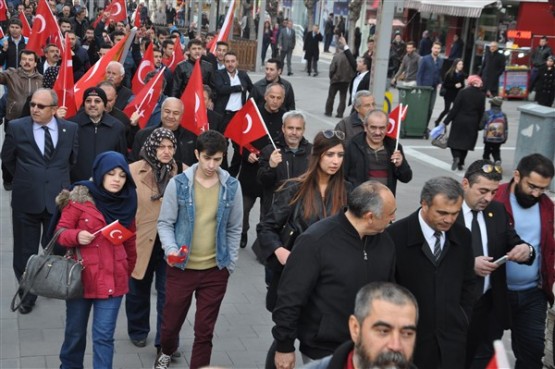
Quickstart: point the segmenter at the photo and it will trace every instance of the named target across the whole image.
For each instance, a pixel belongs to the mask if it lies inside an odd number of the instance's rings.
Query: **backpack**
[[[507,138],[507,124],[504,113],[501,111],[497,111],[489,110],[485,113],[489,115],[484,127],[484,131],[483,135],[484,143],[502,143],[506,142]]]

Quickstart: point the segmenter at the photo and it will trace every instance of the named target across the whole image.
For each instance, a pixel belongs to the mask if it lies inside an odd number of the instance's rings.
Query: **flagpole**
[[[263,124],[264,128],[271,143],[274,148],[274,150],[277,150],[277,148],[268,130],[265,122],[261,115],[261,114],[253,98],[249,98],[249,100],[252,100],[253,104],[255,107],[260,120]]]
[[[397,134],[395,147],[394,151],[397,151],[398,149],[399,142],[401,130],[401,124],[402,120],[401,119],[403,112],[403,106],[402,102],[399,106],[398,120],[397,123]]]
[[[155,80],[153,84],[153,88],[157,84],[160,77],[161,76],[162,76],[165,69],[166,69],[165,65],[160,71],[158,74],[155,78]],[[144,103],[146,99],[146,96],[145,96],[137,108],[135,112],[136,113],[137,113],[141,110],[142,106]]]

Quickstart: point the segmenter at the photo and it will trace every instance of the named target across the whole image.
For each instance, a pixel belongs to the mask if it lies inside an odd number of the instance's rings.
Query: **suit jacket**
[[[231,81],[226,69],[218,70],[215,74],[214,82],[216,91],[217,97],[214,103],[214,111],[223,115],[225,112],[227,104],[231,93],[241,92],[242,96],[242,104],[245,105],[247,98],[247,91],[249,95],[253,87],[253,83],[248,75],[245,71],[237,71],[241,84],[236,86],[231,86]]]
[[[525,242],[520,238],[514,229],[509,223],[509,217],[502,203],[493,200],[483,211],[488,243],[488,255],[495,260],[503,256],[515,246]],[[493,296],[493,308],[496,316],[505,329],[510,329],[510,317],[507,293],[506,270],[504,263],[495,271],[490,276],[490,283]],[[484,278],[477,276],[478,281],[477,298],[479,298],[482,294],[481,288]],[[456,221],[465,227],[464,217],[461,211]],[[526,264],[530,265],[534,261],[535,254]],[[474,258],[483,254],[477,254],[474,250]]]
[[[295,30],[291,29],[288,36],[288,34],[287,27],[281,29],[278,38],[278,47],[283,50],[286,51],[292,50],[295,48],[296,42],[296,37]]]
[[[52,158],[47,162],[36,143],[33,132],[33,122],[31,117],[25,117],[11,121],[7,128],[6,136],[0,157],[8,170],[13,176],[12,208],[29,213],[40,213],[46,209],[49,213],[53,214],[55,210],[55,198],[62,190],[70,185],[70,168],[76,163],[78,147],[78,128],[77,124],[61,119],[56,119],[58,126],[58,140]]]
[[[434,60],[430,53],[428,55],[421,57],[419,63],[416,80],[418,86],[427,86],[435,88],[442,82],[441,76],[441,72],[443,65],[443,58],[438,56],[435,63]]]
[[[387,230],[395,243],[396,251],[396,282],[410,290],[416,297],[419,307],[418,332],[414,357],[414,362],[418,368],[444,368],[455,369],[464,367],[467,330],[476,296],[477,281],[474,271],[474,257],[471,245],[471,232],[456,222],[446,233],[446,242],[437,264],[431,250],[423,235],[418,216],[419,210],[407,217],[392,224]]]

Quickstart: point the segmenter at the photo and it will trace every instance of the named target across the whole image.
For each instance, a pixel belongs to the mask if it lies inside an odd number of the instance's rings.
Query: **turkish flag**
[[[4,38],[5,36],[4,32],[1,26],[0,29],[0,38]]]
[[[229,123],[223,135],[239,145],[241,152],[243,148],[246,148],[253,153],[259,151],[250,144],[263,136],[267,135],[267,130],[264,122],[253,99],[251,97],[242,108],[242,109],[237,112]]]
[[[99,232],[108,240],[114,245],[120,245],[134,235],[134,232],[132,232],[126,228],[117,220],[102,228]]]
[[[206,48],[209,49],[211,53],[215,53],[217,42],[222,41],[227,41],[233,25],[233,16],[237,0],[233,0],[233,1],[228,10],[222,27],[215,38],[211,42],[213,43]]]
[[[398,105],[389,115],[389,122],[387,127],[386,136],[394,139],[398,138],[399,131],[400,129],[401,123],[406,117],[408,106]]]
[[[171,58],[164,58],[162,59],[162,63],[173,73],[175,70],[176,66],[180,63],[185,60],[179,39],[175,39],[177,40],[174,43],[174,50],[173,54]]]
[[[31,34],[29,41],[26,47],[28,49],[36,52],[39,56],[43,56],[43,48],[48,43],[53,43],[57,45],[61,51],[64,47],[62,40],[61,32],[57,21],[52,12],[46,0],[39,0]]]
[[[158,101],[162,91],[163,81],[163,74],[166,68],[164,67],[137,93],[132,101],[124,108],[123,112],[129,117],[131,117],[133,113],[137,112],[140,116],[138,124],[141,129],[145,127]]]
[[[148,73],[155,70],[153,51],[154,42],[150,42],[146,50],[142,60],[137,69],[133,78],[132,83],[132,90],[134,95],[138,94],[142,87],[144,87],[146,83],[144,81]]]
[[[19,13],[19,18],[21,21],[23,26],[22,27],[22,35],[29,38],[31,34],[31,28],[27,19],[24,13]],[[3,3],[3,0],[0,0],[0,3]],[[1,11],[0,9],[0,13],[1,15]],[[1,21],[1,17],[0,15],[0,19]]]
[[[4,21],[8,20],[7,14],[7,10],[6,1],[4,0],[0,0],[0,21]],[[3,34],[3,30],[2,33],[2,37],[4,37]]]
[[[125,22],[127,18],[127,8],[125,0],[115,0],[110,3],[110,4],[106,6],[104,11],[106,12],[110,12],[110,14],[109,19],[114,21],[115,22]]]
[[[99,83],[104,80],[108,64],[112,61],[119,61],[123,51],[124,47],[129,36],[128,34],[115,45],[101,58],[79,79],[75,85],[75,100],[78,107],[82,105],[84,92],[87,88],[96,86]]]
[[[133,26],[139,28],[141,27],[141,18],[140,13],[142,8],[142,4],[139,4],[136,9],[132,16]]]
[[[197,61],[194,66],[190,79],[181,97],[181,100],[184,105],[184,112],[182,118],[181,125],[186,129],[198,135],[208,129],[208,123],[207,112],[204,100],[204,93],[202,75],[200,65],[200,61]]]
[[[502,341],[503,340],[497,340],[493,342],[495,351],[494,355],[488,364],[486,369],[503,369],[511,367],[507,356],[506,350]]]
[[[72,52],[69,39],[66,33],[65,42],[65,46],[62,57],[62,62],[59,70],[58,77],[53,88],[58,97],[59,105],[67,108],[66,117],[72,117],[76,115],[77,111],[75,100],[74,83],[72,60]]]

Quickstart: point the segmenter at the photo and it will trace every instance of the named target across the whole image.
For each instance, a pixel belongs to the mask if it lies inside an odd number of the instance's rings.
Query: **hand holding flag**
[[[163,73],[166,68],[164,67],[144,86],[130,103],[122,110],[130,119],[134,113],[138,113],[139,119],[138,124],[141,129],[145,127],[149,120],[162,92],[163,80]]]

